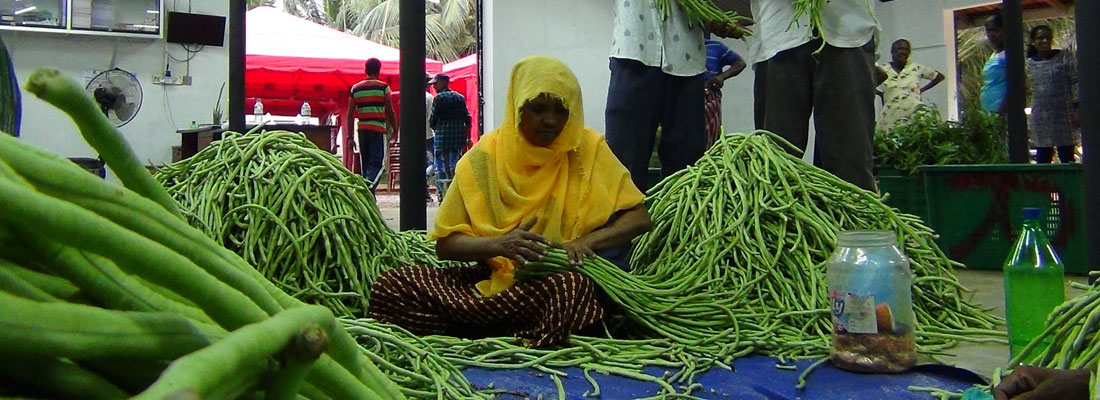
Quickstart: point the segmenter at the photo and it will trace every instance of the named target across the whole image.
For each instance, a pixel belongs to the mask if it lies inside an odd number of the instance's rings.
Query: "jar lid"
[[[891,231],[879,230],[854,230],[852,231],[843,231],[838,234],[838,246],[845,247],[864,247],[887,246],[893,246],[897,245],[897,238],[895,233]]]

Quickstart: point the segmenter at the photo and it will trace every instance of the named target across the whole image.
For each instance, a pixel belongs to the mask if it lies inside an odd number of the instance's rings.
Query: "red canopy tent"
[[[463,95],[466,99],[467,106],[470,111],[473,123],[470,132],[471,142],[476,143],[480,137],[478,124],[479,112],[479,80],[477,58],[477,54],[475,53],[447,64],[443,66],[443,72],[450,76],[450,88],[455,91]]]
[[[382,61],[381,79],[389,83],[393,90],[399,90],[400,50],[380,44],[288,14],[271,7],[261,6],[248,11],[246,29],[246,58],[245,85],[246,109],[252,109],[256,98],[261,99],[265,112],[275,115],[297,115],[304,100],[310,103],[312,115],[321,117],[323,122],[329,115],[337,114],[343,122],[351,86],[364,78],[364,64],[367,59],[376,58]],[[442,71],[442,62],[426,58],[425,67],[429,74]],[[346,165],[351,159],[350,146],[346,145],[348,135],[344,135],[343,147]]]

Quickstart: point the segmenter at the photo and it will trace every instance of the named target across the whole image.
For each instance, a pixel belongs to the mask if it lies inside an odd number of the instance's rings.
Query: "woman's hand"
[[[1089,395],[1089,386],[1090,373],[1086,370],[1061,370],[1023,366],[1019,366],[993,390],[994,399],[999,400],[1024,399],[1031,400],[1078,400],[1087,400]]]
[[[569,242],[562,243],[553,245],[556,247],[565,250],[568,256],[569,263],[575,266],[579,266],[583,264],[583,260],[588,257],[595,257],[596,253],[592,248],[590,243],[582,237]]]
[[[546,247],[552,244],[540,235],[528,231],[537,223],[537,217],[532,219],[506,234],[495,239],[494,244],[494,252],[499,256],[508,258],[514,261],[521,266],[525,265],[530,261],[534,261],[541,260],[547,253]]]

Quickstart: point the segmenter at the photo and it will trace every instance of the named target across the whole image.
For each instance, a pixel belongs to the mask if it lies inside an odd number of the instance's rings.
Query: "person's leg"
[[[426,139],[425,146],[426,157],[425,159],[426,173],[425,177],[426,189],[426,201],[431,202],[430,188],[431,186],[430,182],[435,170],[434,165],[434,137]]]
[[[815,57],[818,61],[813,81],[814,118],[816,135],[815,164],[848,182],[867,190],[876,191],[873,174],[873,140],[875,121],[874,98],[873,41],[860,48],[840,48],[828,46]]]
[[[1070,145],[1068,146],[1058,146],[1057,149],[1060,163],[1071,163],[1075,162],[1075,146]]]
[[[374,133],[364,132],[357,132],[358,139],[360,166],[360,172],[362,176],[373,184],[373,177],[370,173],[370,167],[369,169],[370,161],[369,151],[370,141],[370,137]]]
[[[764,62],[766,70],[763,95],[763,129],[781,136],[799,149],[805,149],[808,141],[808,126],[813,104],[812,81],[815,62],[812,53],[817,47],[811,43],[781,52]],[[793,150],[792,152],[798,156],[803,155]]]
[[[444,186],[450,178],[450,177],[446,172],[444,157],[445,150],[437,147],[434,150],[434,163],[436,171],[436,180],[437,196],[440,203],[442,203],[444,192]]]
[[[381,171],[385,154],[385,146],[384,135],[372,132],[368,132],[360,136],[361,154],[365,154],[363,169],[365,178],[373,183],[372,187],[376,186],[379,180],[378,176]]]
[[[706,148],[708,148],[716,142],[720,134],[721,126],[721,92],[709,89],[705,89],[706,96],[705,99],[705,119],[706,141]]]
[[[666,177],[695,163],[704,153],[706,148],[706,141],[704,107],[705,102],[704,81],[701,74],[690,77],[666,76],[665,81],[664,111],[661,119],[662,132],[658,152],[662,167],[662,177]]]
[[[454,178],[456,165],[461,157],[463,149],[459,148],[455,149],[448,149],[442,150],[436,155],[442,159],[441,163],[442,169],[437,180],[442,180],[438,186],[440,192],[439,196],[442,201],[450,184]]]
[[[1054,147],[1037,147],[1036,162],[1040,164],[1047,164],[1052,163],[1054,155]]]
[[[655,135],[661,112],[664,87],[663,80],[664,73],[658,68],[648,67],[638,61],[610,58],[611,75],[605,115],[606,132],[605,137],[611,150],[630,172],[633,182],[643,191],[647,189],[648,166],[653,147]]]
[[[766,70],[767,62],[760,62],[753,65],[754,73],[754,86],[753,93],[754,101],[753,105],[754,115],[754,125],[755,129],[764,129],[766,96]]]

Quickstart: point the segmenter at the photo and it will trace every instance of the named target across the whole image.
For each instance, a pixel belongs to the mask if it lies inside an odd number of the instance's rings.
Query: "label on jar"
[[[835,291],[831,295],[833,303],[833,318],[835,327],[837,331],[853,333],[870,334],[879,333],[876,313],[874,296],[859,296],[851,293],[841,294]]]

